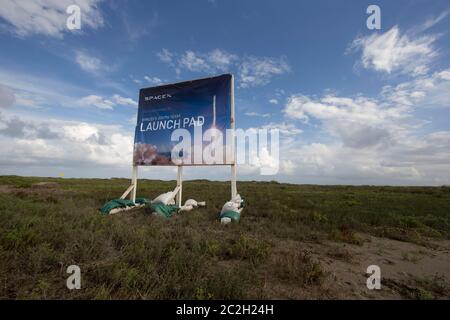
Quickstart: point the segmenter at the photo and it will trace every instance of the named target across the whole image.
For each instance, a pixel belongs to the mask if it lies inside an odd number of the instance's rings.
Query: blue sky
[[[450,183],[450,73],[449,54],[450,6],[447,1],[242,1],[205,0],[185,1],[136,1],[56,0],[22,1],[2,0],[0,13],[0,174],[57,176],[63,172],[66,177],[129,177],[134,128],[139,88],[231,72],[235,75],[237,128],[280,128],[280,170],[276,176],[261,176],[257,167],[239,167],[239,179],[275,180],[299,183],[440,185]],[[193,168],[186,170],[187,178],[227,179],[228,169]],[[72,4],[81,6],[81,30],[71,31],[66,28],[66,7]],[[373,3],[381,8],[381,30],[368,30],[366,9]],[[142,168],[144,178],[174,178],[173,169]]]

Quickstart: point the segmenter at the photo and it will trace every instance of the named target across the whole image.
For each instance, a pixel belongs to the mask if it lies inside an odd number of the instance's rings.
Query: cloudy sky
[[[449,1],[276,1],[272,0],[244,1],[232,0],[158,1],[40,0],[0,0],[0,174],[78,177],[129,177],[139,88],[231,72],[235,75],[237,128],[280,128],[280,170],[276,176],[261,176],[257,167],[241,167],[238,171],[241,180],[274,180],[297,183],[350,184],[439,185],[450,184],[450,6]],[[186,168],[187,178],[228,179],[228,168]],[[75,3],[81,7],[81,30],[68,30],[66,7]],[[381,30],[368,30],[366,9],[371,3],[381,7]],[[142,177],[149,178],[174,179],[174,169],[142,168]]]

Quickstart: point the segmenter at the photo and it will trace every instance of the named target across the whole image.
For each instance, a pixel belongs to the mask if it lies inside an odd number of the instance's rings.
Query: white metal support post
[[[138,170],[138,166],[134,165],[133,164],[132,179],[132,184],[133,188],[132,192],[131,199],[135,204],[136,201],[137,184]]]
[[[231,125],[232,133],[231,138],[232,136],[231,143],[232,160],[231,169],[231,196],[232,200],[237,194],[237,190],[236,179],[237,178],[236,165],[235,136],[235,112],[234,89],[234,75],[232,75],[231,80]]]
[[[183,166],[177,166],[177,187],[178,191],[176,195],[176,201],[177,205],[181,207],[182,205],[182,178]]]
[[[231,192],[232,200],[237,194],[236,176],[237,175],[236,170],[236,165],[234,164],[232,165],[231,166]]]

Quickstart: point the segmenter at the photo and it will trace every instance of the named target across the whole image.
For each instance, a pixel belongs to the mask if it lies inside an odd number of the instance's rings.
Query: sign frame
[[[234,74],[228,74],[231,76],[230,91],[230,105],[231,113],[230,118],[231,140],[230,147],[232,156],[231,163],[219,164],[207,164],[210,165],[226,165],[230,166],[231,172],[231,199],[235,198],[237,194],[237,175],[236,160],[235,137],[235,109],[234,86]],[[132,201],[136,204],[136,197],[138,182],[138,167],[141,165],[136,165],[133,158],[132,163],[132,171],[131,184],[120,198],[125,199],[128,195]],[[182,206],[182,193],[183,171],[183,166],[206,166],[206,164],[182,164],[173,166],[177,166],[177,185],[174,191],[176,195],[176,202],[178,206]],[[206,80],[212,78],[219,77],[214,75],[214,77],[210,77],[185,81],[181,82],[163,85],[163,86],[174,85],[180,83],[190,82],[198,80]],[[161,166],[163,165],[151,165],[148,167]],[[146,89],[144,88],[140,90]]]

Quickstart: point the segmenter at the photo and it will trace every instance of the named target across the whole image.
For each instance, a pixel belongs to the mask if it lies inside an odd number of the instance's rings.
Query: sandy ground
[[[416,244],[359,234],[366,240],[361,246],[341,243],[329,242],[307,244],[283,241],[280,245],[279,254],[292,250],[294,245],[299,250],[308,250],[327,272],[326,279],[320,288],[307,288],[303,289],[293,285],[283,290],[275,284],[271,284],[277,292],[282,292],[281,299],[292,298],[296,299],[300,297],[315,299],[319,298],[346,299],[419,299],[435,298],[440,299],[450,299],[450,241],[436,241],[431,243],[433,248],[421,246]],[[367,267],[371,265],[376,265],[380,267],[381,273],[381,290],[368,290],[366,283],[368,276]]]

